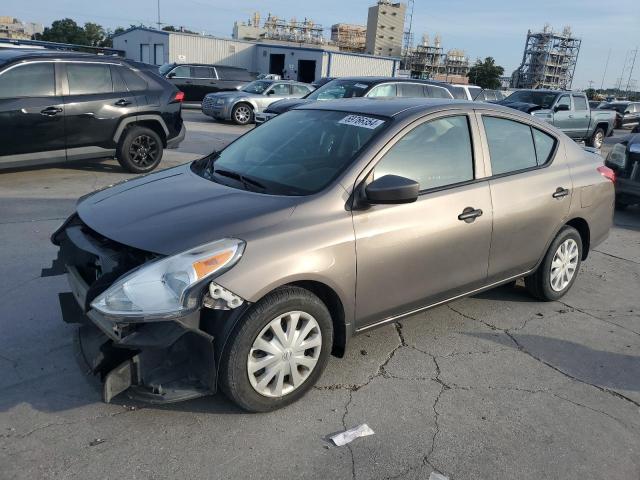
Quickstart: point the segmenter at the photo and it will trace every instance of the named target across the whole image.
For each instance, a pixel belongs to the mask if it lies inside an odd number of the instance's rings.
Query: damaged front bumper
[[[152,319],[107,317],[91,307],[91,301],[123,274],[148,260],[148,253],[139,252],[101,237],[80,222],[76,217],[61,227],[51,239],[61,248],[48,275],[66,274],[72,292],[58,294],[64,322],[81,324],[79,332],[79,344],[82,355],[92,373],[99,375],[103,383],[103,400],[109,402],[124,391],[132,399],[156,404],[177,402],[216,393],[216,324],[222,324],[225,316],[239,314],[245,301],[215,283],[202,295],[201,308],[184,315]]]

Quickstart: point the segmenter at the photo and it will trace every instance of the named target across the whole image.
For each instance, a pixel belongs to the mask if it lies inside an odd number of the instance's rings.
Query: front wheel
[[[579,232],[573,227],[565,226],[558,234],[550,246],[541,264],[533,274],[525,278],[525,284],[530,293],[536,298],[545,301],[554,301],[564,296],[574,283],[581,263],[582,255],[582,242]]]
[[[231,117],[234,122],[239,125],[247,125],[253,121],[254,115],[253,108],[249,105],[245,103],[241,103],[233,107]]]
[[[163,145],[162,140],[156,132],[148,128],[139,126],[134,126],[128,129],[124,137],[120,142],[117,149],[117,157],[118,161],[123,168],[132,173],[148,173],[155,169],[159,164],[162,158],[163,152]]]
[[[599,149],[601,148],[604,142],[605,136],[605,131],[601,128],[597,128],[593,133],[591,137],[586,142],[587,146]]]
[[[325,367],[332,348],[333,334],[330,314],[323,302],[311,292],[298,287],[284,287],[273,292],[255,304],[240,321],[231,334],[221,359],[219,381],[222,390],[228,397],[245,410],[253,412],[263,412],[277,409],[298,400],[317,382]]]

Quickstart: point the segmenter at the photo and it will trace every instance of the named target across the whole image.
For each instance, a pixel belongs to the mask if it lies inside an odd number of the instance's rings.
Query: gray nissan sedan
[[[157,404],[213,394],[218,387],[244,410],[269,411],[296,401],[317,382],[331,354],[341,357],[352,335],[522,277],[531,295],[542,301],[558,300],[572,287],[587,253],[606,238],[612,223],[615,177],[598,156],[583,149],[551,125],[506,107],[461,101],[416,99],[351,99],[315,103],[294,109],[249,132],[225,148],[195,162],[131,180],[82,198],[73,214],[51,237],[60,250],[52,271],[67,274],[72,292],[59,295],[65,321],[81,323],[80,344],[91,369],[103,378],[105,402],[121,393]]]

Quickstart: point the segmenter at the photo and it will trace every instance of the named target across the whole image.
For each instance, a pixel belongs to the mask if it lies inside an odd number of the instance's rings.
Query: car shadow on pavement
[[[526,303],[539,303],[539,301],[532,297],[528,292],[524,286],[519,284],[517,285],[508,284],[485,291],[472,296],[472,298],[487,300],[491,300]]]
[[[50,169],[54,168],[85,171],[103,173],[128,173],[118,164],[108,164],[103,162],[115,160],[111,157],[104,157],[106,158],[67,162],[55,163],[48,163],[40,165],[34,165],[19,167],[3,169],[1,174],[35,171]]]
[[[469,335],[523,351],[535,359],[559,371],[565,375],[579,381],[599,387],[613,390],[640,391],[640,356],[594,349],[588,346],[567,340],[536,335],[515,333],[511,334],[517,345],[506,335],[497,336],[489,333],[469,333]],[[630,348],[632,345],[626,345],[622,348]]]

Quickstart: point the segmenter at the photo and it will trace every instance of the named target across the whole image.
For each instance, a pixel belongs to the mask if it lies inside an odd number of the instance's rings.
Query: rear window
[[[216,66],[215,69],[217,71],[218,77],[222,79],[232,80],[249,81],[253,79],[251,75],[247,70],[243,69],[226,67],[222,66]]]
[[[428,93],[428,97],[433,98],[445,98],[450,99],[451,97],[447,89],[446,89],[442,87],[430,85],[426,86]]]
[[[42,97],[53,96],[55,93],[55,82],[54,67],[53,63],[35,63],[17,66],[0,74],[0,98],[33,97]]]
[[[79,64],[69,63],[67,66],[67,75],[70,95],[109,93],[113,91],[112,80],[110,66],[106,64]]]
[[[404,83],[398,85],[398,96],[403,97],[425,97],[424,85],[418,84],[414,84]]]

